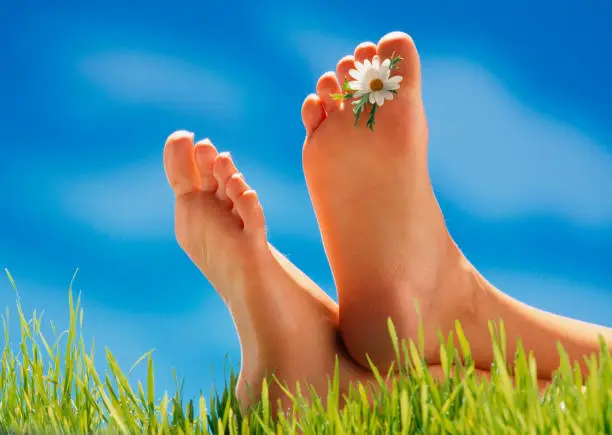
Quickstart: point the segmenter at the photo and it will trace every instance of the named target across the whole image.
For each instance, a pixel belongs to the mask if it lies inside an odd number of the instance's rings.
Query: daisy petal
[[[361,80],[365,83],[363,84],[369,83],[373,80],[377,78],[380,78],[378,73],[377,70],[373,69],[368,69]]]
[[[376,69],[379,69],[380,67],[380,59],[377,55],[373,57],[372,63],[372,67]]]
[[[387,82],[386,84],[385,82],[384,89],[385,91],[396,90],[400,88],[400,85],[397,83],[391,83]]]
[[[368,93],[368,91],[360,90],[356,92],[355,92],[353,96],[353,98],[357,98],[356,99],[360,98],[364,95]]]
[[[381,91],[381,95],[382,94],[384,99],[387,100],[392,100],[394,95],[394,94],[388,91]]]
[[[356,70],[361,72],[365,69],[363,63],[362,63],[358,61],[354,62]]]
[[[353,78],[357,80],[361,80],[363,76],[363,72],[355,69],[352,69],[349,71],[349,75]]]
[[[375,99],[378,106],[382,106],[384,103],[384,98],[381,92],[376,92]]]
[[[349,84],[349,88],[356,91],[361,90],[369,90],[369,88],[365,85],[363,81],[350,81]]]
[[[403,77],[398,75],[397,76],[391,77],[388,80],[389,82],[394,83],[398,83],[402,81]]]
[[[368,69],[372,67],[372,65],[369,60],[365,59],[367,60],[364,60],[363,65],[364,63],[364,67]]]
[[[390,59],[385,59],[382,64],[381,67],[381,68],[385,68],[390,69]]]
[[[380,67],[379,72],[381,79],[384,81],[388,80],[391,72],[389,68],[384,66],[382,66]]]
[[[371,93],[370,93],[369,97],[369,101],[371,104],[375,104],[376,102],[376,98],[375,94],[377,93],[373,92]]]

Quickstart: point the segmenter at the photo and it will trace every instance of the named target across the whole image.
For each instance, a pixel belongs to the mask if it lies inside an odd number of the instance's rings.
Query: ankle
[[[446,263],[445,271],[447,271],[443,285],[444,291],[441,292],[444,299],[442,303],[446,306],[451,318],[449,319],[452,323],[451,328],[454,329],[455,321],[459,320],[464,329],[478,322],[480,309],[480,304],[482,294],[487,291],[488,284],[453,241]]]

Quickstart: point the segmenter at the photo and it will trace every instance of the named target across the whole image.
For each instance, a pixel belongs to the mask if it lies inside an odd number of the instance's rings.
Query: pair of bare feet
[[[347,392],[349,382],[373,380],[365,354],[383,371],[395,358],[387,328],[387,318],[392,317],[400,338],[415,339],[418,324],[412,301],[419,300],[425,335],[425,355],[431,370],[440,374],[438,329],[447,334],[459,319],[469,340],[476,367],[486,373],[493,359],[487,320],[504,319],[509,346],[508,355],[513,356],[517,337],[521,337],[525,350],[534,352],[538,363],[538,376],[546,382],[559,364],[556,342],[561,341],[572,360],[582,362],[582,356],[598,351],[600,334],[612,345],[612,330],[537,310],[508,297],[488,283],[465,258],[449,234],[431,186],[427,162],[428,129],[422,100],[419,56],[410,36],[396,31],[383,37],[378,44],[363,43],[338,63],[336,71],[324,74],[317,83],[317,93],[307,96],[301,111],[307,134],[303,150],[303,169],[338,292],[338,305],[313,282],[268,243],[263,211],[256,194],[238,171],[228,153],[220,153],[207,138],[194,144],[193,134],[183,131],[174,132],[167,140],[164,155],[166,174],[176,196],[175,216],[177,242],[225,300],[236,325],[242,349],[242,363],[237,395],[244,405],[260,390],[262,378],[272,371],[289,385],[304,381],[323,393],[333,372],[336,354],[339,360],[341,392]],[[403,56],[397,72],[404,77],[398,97],[386,103],[377,116],[376,132],[354,127],[352,107],[331,98],[355,64],[377,54],[385,60],[394,53]],[[281,390],[272,389],[273,398],[281,398]]]

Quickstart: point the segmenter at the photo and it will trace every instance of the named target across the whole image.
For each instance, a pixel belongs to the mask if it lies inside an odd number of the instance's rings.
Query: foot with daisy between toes
[[[219,153],[208,138],[194,144],[194,135],[181,130],[168,137],[164,152],[165,171],[175,195],[175,233],[180,246],[223,298],[234,320],[241,345],[241,370],[236,393],[244,408],[258,400],[263,378],[272,373],[293,392],[296,381],[313,386],[323,399],[338,358],[340,395],[347,394],[351,383],[375,382],[368,359],[384,374],[396,357],[387,326],[391,317],[400,340],[418,340],[418,321],[413,302],[418,302],[424,334],[424,357],[432,374],[442,381],[437,330],[446,337],[459,321],[470,344],[472,359],[479,374],[488,377],[494,356],[487,322],[504,321],[510,364],[519,337],[526,352],[534,352],[540,387],[544,388],[559,365],[557,341],[563,345],[570,360],[588,371],[582,356],[599,352],[601,336],[612,350],[612,329],[541,311],[509,297],[489,283],[466,258],[450,236],[432,188],[427,165],[428,129],[422,97],[420,59],[412,38],[402,32],[392,32],[376,43],[364,42],[337,63],[336,69],[321,76],[314,92],[302,104],[302,118],[307,133],[303,148],[303,170],[338,293],[338,304],[267,241],[264,214],[256,193],[250,188],[228,153]],[[286,408],[291,402],[279,387],[271,384],[271,401]]]

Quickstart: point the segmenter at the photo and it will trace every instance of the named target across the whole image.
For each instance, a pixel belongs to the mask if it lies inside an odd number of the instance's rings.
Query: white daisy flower
[[[397,75],[390,78],[391,68],[391,59],[386,59],[381,63],[379,56],[374,56],[371,62],[368,59],[363,62],[355,62],[355,69],[349,71],[349,75],[355,80],[348,83],[351,90],[355,91],[352,98],[360,98],[369,93],[369,104],[376,104],[382,106],[385,100],[392,100],[395,92],[399,89],[402,76]]]
[[[355,80],[352,81],[346,80],[342,86],[342,92],[331,94],[332,98],[342,101],[353,99],[352,104],[355,117],[355,126],[358,127],[359,120],[362,113],[364,113],[367,104],[369,103],[370,109],[366,125],[370,130],[374,131],[375,115],[378,108],[384,104],[385,100],[392,100],[394,95],[397,95],[402,76],[397,76],[391,77],[390,75],[392,70],[397,68],[397,64],[402,60],[401,56],[393,54],[390,59],[387,59],[382,62],[378,56],[374,56],[373,60],[364,60],[364,62],[355,62],[355,69],[349,71],[350,76]]]

